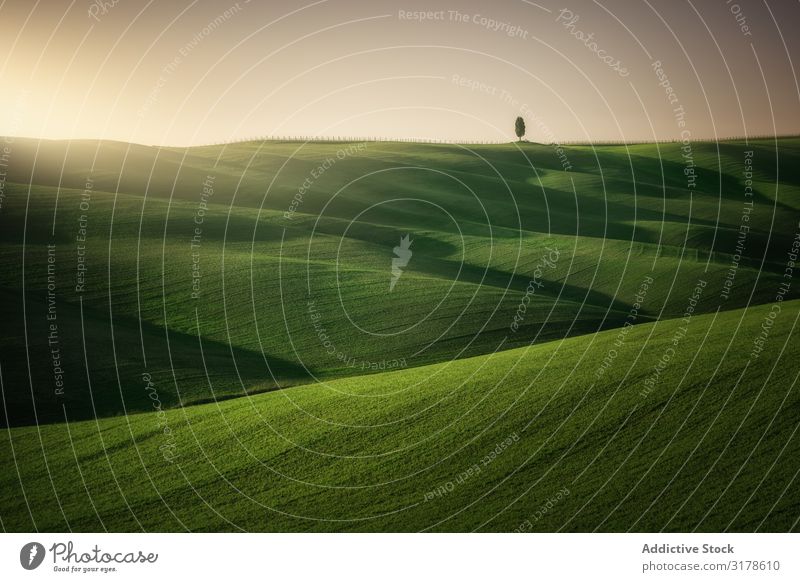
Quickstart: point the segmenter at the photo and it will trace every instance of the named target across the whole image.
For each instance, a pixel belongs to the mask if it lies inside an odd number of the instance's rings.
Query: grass
[[[619,347],[617,330],[441,364],[328,383],[157,413],[11,429],[3,444],[2,515],[5,528],[15,530],[276,530],[280,531],[335,530],[542,530],[787,531],[797,527],[798,417],[800,406],[796,382],[800,366],[796,342],[791,341],[800,311],[800,302],[784,303],[761,357],[751,359],[750,350],[769,311],[768,306],[692,317],[676,346],[673,341],[683,323],[675,320],[633,326]],[[644,382],[671,346],[676,352],[649,393]],[[537,510],[566,489],[556,507],[536,521]],[[600,379],[596,377],[611,349],[620,353]]]
[[[380,530],[510,530],[530,519],[530,529],[601,530],[792,530],[797,520],[795,416],[796,342],[792,336],[800,287],[790,284],[766,351],[752,360],[751,346],[782,284],[800,213],[800,138],[691,144],[695,188],[688,188],[685,151],[677,143],[564,148],[573,169],[566,173],[552,147],[534,144],[463,146],[437,144],[260,142],[182,149],[107,142],[15,142],[0,218],[1,319],[0,368],[3,384],[3,496],[0,513],[5,529]],[[679,330],[695,285],[703,280],[688,331],[650,394],[642,387]],[[392,248],[409,233],[414,255],[390,294]],[[563,489],[557,508],[534,522],[539,506]],[[517,438],[484,467],[480,459],[513,434]],[[752,153],[752,197],[745,196],[745,159]],[[54,386],[54,346],[64,381],[63,394]],[[461,476],[461,484],[443,496],[430,493]],[[724,283],[735,263],[733,282],[728,293]],[[477,462],[481,473],[462,476]]]

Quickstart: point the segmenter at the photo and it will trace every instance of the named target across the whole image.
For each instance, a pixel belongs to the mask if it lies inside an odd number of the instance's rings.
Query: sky
[[[544,142],[697,139],[800,133],[800,93],[794,63],[800,63],[799,0],[602,0],[395,1],[174,0],[4,0],[0,12],[0,135],[61,139],[100,138],[156,145],[195,145],[265,136],[401,138],[455,141],[508,141],[514,139],[514,118],[525,118],[528,140]]]

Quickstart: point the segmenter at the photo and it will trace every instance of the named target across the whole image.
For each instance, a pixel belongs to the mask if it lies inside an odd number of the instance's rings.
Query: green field
[[[2,416],[0,526],[9,531],[271,530],[486,531],[792,531],[800,519],[800,403],[795,386],[800,367],[796,325],[800,310],[800,285],[793,279],[800,206],[800,138],[743,142],[623,145],[567,147],[568,172],[554,147],[530,143],[470,146],[381,142],[347,143],[255,142],[192,148],[155,148],[115,142],[14,141],[0,208]],[[393,249],[408,234],[413,254],[391,289]]]

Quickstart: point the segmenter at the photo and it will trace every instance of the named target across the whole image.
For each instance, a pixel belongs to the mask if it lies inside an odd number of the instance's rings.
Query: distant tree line
[[[260,136],[245,137],[229,140],[212,142],[205,145],[223,145],[253,142],[327,142],[333,143],[346,142],[386,142],[467,145],[499,145],[509,143],[505,140],[452,140],[410,137],[404,138],[389,137],[333,136],[285,135],[280,136],[270,135],[258,135]],[[600,140],[564,140],[559,142],[560,145],[584,145],[588,146],[652,144],[659,143],[681,143],[680,139],[675,139],[648,140],[644,139],[632,140],[621,139],[617,140],[604,139]],[[719,138],[694,138],[692,142],[721,142],[775,139],[800,138],[800,134],[786,134],[778,135],[760,134],[747,136],[727,136]],[[523,117],[517,117],[515,124],[515,134],[520,142],[526,133],[525,123]],[[543,142],[544,145],[551,145],[551,142]]]

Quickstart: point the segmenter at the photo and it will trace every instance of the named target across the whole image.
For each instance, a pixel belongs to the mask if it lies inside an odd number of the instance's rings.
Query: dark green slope
[[[800,365],[796,326],[800,303],[791,301],[778,309],[766,306],[635,326],[623,337],[615,330],[454,362],[333,382],[156,414],[134,414],[123,418],[19,428],[2,433],[0,489],[3,526],[10,530],[248,530],[305,531],[311,530],[558,531],[796,531],[799,513],[800,403],[796,383]],[[756,358],[753,351],[766,320],[773,320],[764,350]]]

